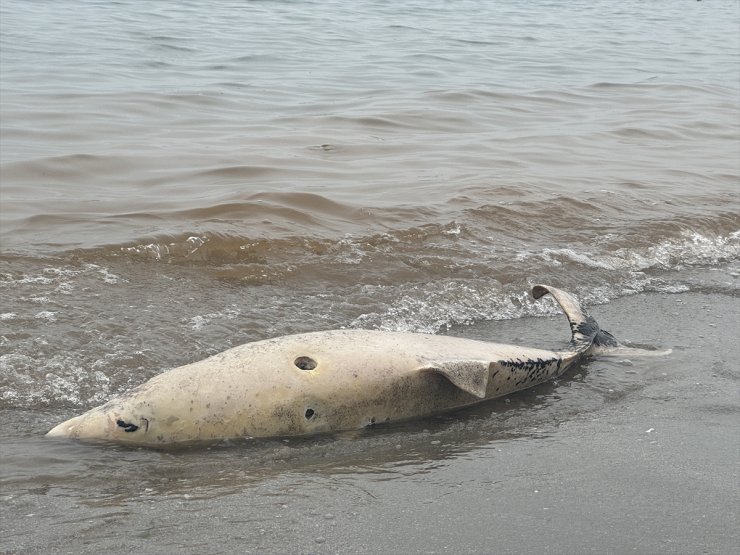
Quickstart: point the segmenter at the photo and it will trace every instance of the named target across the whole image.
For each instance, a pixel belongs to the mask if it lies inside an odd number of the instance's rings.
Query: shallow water
[[[613,425],[616,444],[630,452],[632,418],[645,422],[660,388],[680,393],[681,402],[659,401],[662,410],[700,440],[686,448],[690,459],[709,449],[704,478],[727,479],[738,468],[725,465],[728,445],[709,441],[700,409],[709,391],[690,386],[692,373],[723,367],[709,382],[718,389],[737,368],[735,347],[672,338],[677,321],[690,336],[711,335],[693,316],[715,307],[707,323],[736,336],[740,231],[740,21],[737,2],[588,2],[322,3],[302,2],[164,3],[72,1],[50,3],[7,0],[0,5],[0,409],[3,417],[3,523],[10,551],[64,551],[64,540],[80,551],[144,546],[150,552],[215,549],[229,522],[247,529],[222,550],[295,552],[487,551],[491,544],[455,516],[484,503],[475,492],[500,483],[485,470],[497,448],[518,456],[501,492],[513,498],[512,513],[496,512],[495,523],[521,533],[525,522],[561,524],[532,513],[522,489],[543,475],[570,510],[582,502],[594,515],[590,533],[521,543],[503,533],[502,553],[526,545],[539,552],[586,551],[599,542],[620,553],[640,520],[617,516],[579,499],[567,473],[542,468],[541,452],[562,462],[581,450],[628,464],[605,439]],[[556,349],[568,336],[551,303],[532,301],[527,290],[539,281],[576,292],[617,337],[650,347],[675,349],[671,358],[625,363],[595,359],[568,379],[458,414],[333,438],[219,446],[205,452],[158,453],[43,441],[41,434],[50,426],[168,369],[252,340],[289,333],[344,327],[447,333]],[[733,537],[715,528],[738,512],[732,485],[719,501],[728,512],[690,537],[634,545],[638,551],[721,551]],[[624,475],[612,483],[595,464],[584,465],[584,488],[597,496],[602,483],[632,490]],[[404,529],[372,540],[372,523],[393,528],[400,511],[409,519]],[[737,413],[729,410],[711,428],[722,438],[737,426]],[[652,502],[671,505],[654,482],[639,482]],[[225,524],[212,530],[195,525],[200,513]],[[646,455],[634,473],[663,463]],[[678,382],[646,379],[676,370]],[[696,515],[678,511],[684,530]],[[449,525],[433,529],[443,507]],[[53,533],[30,535],[43,522]],[[672,477],[690,476],[683,466]]]

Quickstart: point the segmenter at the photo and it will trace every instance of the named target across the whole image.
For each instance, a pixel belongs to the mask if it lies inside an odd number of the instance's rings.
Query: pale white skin
[[[238,346],[210,358],[164,372],[125,394],[51,429],[48,436],[106,440],[137,445],[156,445],[246,437],[286,436],[354,429],[373,424],[426,416],[521,390],[556,377],[590,348],[590,341],[571,351],[557,352],[443,336],[359,330],[338,330],[280,337]],[[548,287],[564,308],[573,297]]]

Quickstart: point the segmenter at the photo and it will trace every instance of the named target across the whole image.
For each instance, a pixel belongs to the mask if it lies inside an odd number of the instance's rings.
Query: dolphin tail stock
[[[538,299],[549,293],[557,302],[569,320],[572,336],[568,349],[576,355],[584,354],[594,347],[617,347],[620,343],[608,332],[601,329],[595,319],[584,309],[576,298],[570,294],[556,288],[544,285],[535,285],[532,290],[533,298]]]

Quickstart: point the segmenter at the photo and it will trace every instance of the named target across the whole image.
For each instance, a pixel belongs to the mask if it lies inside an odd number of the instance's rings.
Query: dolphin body
[[[338,330],[284,336],[238,346],[204,360],[169,370],[100,406],[54,427],[46,436],[109,441],[131,445],[154,446],[245,437],[290,436],[355,429],[374,424],[426,416],[469,405],[528,388],[561,375],[571,365],[600,346],[617,346],[615,338],[601,329],[570,294],[551,287],[536,284],[531,292],[536,300],[549,292],[558,302],[570,321],[572,338],[566,350],[558,352],[437,335],[359,330]]]

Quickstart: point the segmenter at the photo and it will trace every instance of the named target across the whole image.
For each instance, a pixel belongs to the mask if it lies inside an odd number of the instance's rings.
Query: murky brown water
[[[737,398],[724,398],[719,411],[699,409],[737,376],[737,352],[721,338],[736,336],[740,253],[740,47],[737,2],[589,3],[4,2],[0,6],[0,412],[4,420],[2,524],[8,552],[490,552],[495,541],[470,523],[495,525],[503,552],[722,552],[734,536],[721,526],[737,518],[737,465],[726,461],[737,428]],[[287,333],[349,326],[455,334],[554,348],[568,336],[552,305],[532,302],[525,294],[538,281],[575,291],[618,338],[675,351],[667,361],[594,361],[562,382],[460,414],[344,437],[217,447],[207,452],[157,453],[53,443],[39,437],[52,424],[168,369],[238,344]],[[666,453],[634,455],[653,413],[683,424],[693,442],[674,435]],[[567,537],[554,532],[564,522],[536,508],[532,493],[544,479],[565,515],[586,517],[588,530]],[[700,480],[718,499],[724,515],[678,508],[699,495],[683,479]],[[656,506],[671,506],[662,537],[639,524]],[[579,459],[586,498],[566,468],[545,469],[545,458],[574,465]],[[652,480],[668,457],[707,461],[673,466],[669,483]],[[492,475],[499,452],[511,452],[510,471]],[[629,479],[641,474],[643,496],[630,505],[619,489],[640,497]],[[472,506],[492,515],[463,521]],[[677,326],[694,339],[675,340]]]

